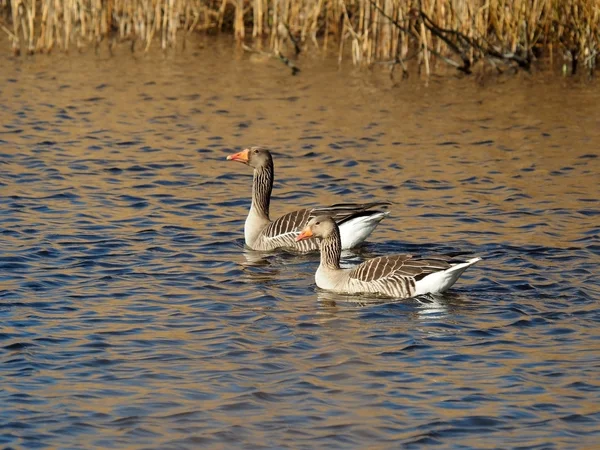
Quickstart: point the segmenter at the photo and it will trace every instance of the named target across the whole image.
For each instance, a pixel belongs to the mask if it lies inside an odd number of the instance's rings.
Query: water
[[[483,86],[471,79],[411,80],[395,85],[382,73],[356,72],[326,60],[303,62],[301,75],[292,78],[277,62],[251,61],[211,45],[182,55],[131,57],[124,49],[114,57],[83,55],[6,59],[0,71],[0,184],[1,188],[0,243],[0,444],[5,448],[433,448],[592,448],[600,435],[599,181],[600,97],[596,84],[528,76],[487,81]],[[391,199],[392,212],[365,247],[344,257],[347,265],[372,255],[464,251],[483,257],[444,297],[380,303],[317,291],[313,278],[319,257],[286,254],[258,255],[243,249],[243,224],[249,203],[251,174],[246,166],[225,161],[225,155],[254,144],[269,144],[275,152],[276,178],[272,208],[274,217],[298,206]]]

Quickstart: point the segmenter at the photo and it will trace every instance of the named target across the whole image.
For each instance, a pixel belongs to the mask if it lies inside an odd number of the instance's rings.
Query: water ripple
[[[199,67],[181,56],[141,60],[92,58],[82,54],[65,65],[60,59],[10,64],[4,76],[3,123],[0,138],[1,233],[0,276],[0,350],[3,378],[0,444],[8,448],[191,448],[206,447],[283,448],[420,448],[427,446],[544,448],[594,446],[600,421],[597,353],[600,287],[596,276],[600,246],[598,174],[597,93],[578,86],[548,85],[477,88],[410,85],[400,97],[349,74],[350,85],[339,82],[338,67],[314,67],[315,81],[283,79],[275,67],[233,64],[221,56]],[[344,254],[343,265],[352,265],[374,255],[449,253],[483,256],[484,261],[465,274],[449,294],[398,301],[331,294],[313,286],[318,256],[245,251],[242,231],[250,197],[251,171],[245,166],[225,161],[225,155],[253,143],[270,143],[275,154],[276,178],[272,208],[275,216],[298,205],[391,199],[391,213],[364,247]],[[556,98],[568,104],[549,107],[545,89],[558,89]],[[36,96],[23,96],[25,86],[35,88]],[[507,103],[504,88],[514,93]]]

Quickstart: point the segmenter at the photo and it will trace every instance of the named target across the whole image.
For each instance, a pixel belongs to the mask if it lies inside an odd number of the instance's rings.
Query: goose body
[[[300,209],[284,215],[272,221],[269,216],[270,200],[274,177],[274,168],[271,154],[268,150],[257,147],[252,147],[227,157],[227,159],[242,162],[254,168],[252,191],[252,203],[244,227],[245,244],[253,250],[266,251],[285,248],[306,252],[319,249],[317,241],[297,241],[296,238],[311,217],[324,214],[330,216],[338,225],[341,235],[342,249],[348,249],[353,248],[365,241],[383,218],[389,213],[376,208],[389,205],[389,202],[377,202],[362,204],[343,203],[325,207]]]
[[[319,216],[311,219],[297,239],[301,241],[314,237],[320,238],[321,261],[315,276],[315,282],[319,288],[340,293],[353,294],[373,294],[396,298],[407,298],[429,293],[442,293],[451,287],[468,267],[482,259],[475,258],[462,262],[456,262],[447,257],[441,256],[426,258],[416,258],[407,254],[372,258],[353,268],[343,269],[339,266],[341,250],[339,227],[329,216]]]

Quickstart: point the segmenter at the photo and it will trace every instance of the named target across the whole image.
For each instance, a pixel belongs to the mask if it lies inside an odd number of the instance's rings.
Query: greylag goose
[[[274,176],[273,160],[270,152],[266,149],[258,147],[250,147],[238,153],[227,156],[228,160],[241,162],[253,168],[254,172],[252,190],[252,203],[244,226],[245,242],[248,247],[254,250],[267,251],[284,248],[305,252],[319,249],[318,243],[314,241],[307,241],[299,242],[294,240],[310,217],[321,214],[326,214],[332,217],[338,225],[341,235],[341,241],[342,249],[354,248],[366,239],[388,213],[387,211],[373,210],[372,208],[389,205],[391,202],[376,202],[364,204],[337,204],[321,208],[311,208],[301,209],[287,214],[273,221],[269,218],[269,208]]]
[[[340,293],[353,294],[374,294],[401,299],[429,293],[441,293],[450,288],[467,268],[482,259],[477,257],[457,264],[445,257],[414,258],[410,255],[402,255],[386,256],[370,259],[355,267],[347,269],[340,268],[340,259],[341,249],[339,227],[329,216],[319,216],[311,219],[296,240],[301,241],[314,237],[320,238],[320,264],[315,275],[316,285],[320,288]]]

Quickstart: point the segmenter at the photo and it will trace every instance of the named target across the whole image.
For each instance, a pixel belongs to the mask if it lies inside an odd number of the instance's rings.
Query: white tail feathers
[[[342,249],[350,249],[365,241],[377,226],[389,213],[387,210],[382,212],[375,212],[371,215],[359,216],[346,221],[339,226]]]
[[[464,262],[456,264],[446,270],[433,273],[416,282],[415,289],[415,296],[431,293],[443,293],[453,285],[467,268],[481,260],[483,258],[477,257]]]

